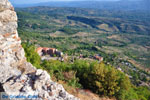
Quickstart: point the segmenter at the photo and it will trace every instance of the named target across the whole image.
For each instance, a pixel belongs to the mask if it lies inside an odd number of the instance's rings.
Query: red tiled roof
[[[40,52],[44,49],[41,47],[40,47],[36,49],[36,52]]]

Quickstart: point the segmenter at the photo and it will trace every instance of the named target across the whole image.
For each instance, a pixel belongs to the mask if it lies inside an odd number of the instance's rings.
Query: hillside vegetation
[[[93,92],[97,94],[101,97],[104,96],[106,97],[107,96],[111,98],[115,98],[114,97],[118,100],[149,100],[150,98],[150,92],[148,88],[148,87],[141,86],[137,87],[132,84],[127,76],[122,72],[116,69],[110,65],[104,64],[104,62],[99,63],[95,61],[90,62],[85,60],[76,60],[76,61],[72,63],[68,62],[62,62],[53,60],[47,61],[48,60],[40,61],[40,56],[35,52],[35,48],[34,45],[28,43],[24,43],[22,44],[25,50],[27,59],[29,61],[38,68],[41,68],[45,70],[50,73],[54,80],[62,83],[63,82],[65,86],[67,85],[66,90],[68,86],[69,87],[72,87],[78,89],[88,89]]]
[[[105,54],[103,53],[112,54],[117,54],[117,57],[129,61],[136,66],[140,68],[150,70],[150,61],[149,63],[150,55],[150,41],[149,43],[150,37],[150,13],[143,11],[124,11],[94,10],[90,9],[72,8],[62,8],[40,7],[32,7],[30,8],[22,8],[16,9],[18,13],[19,22],[19,26],[18,30],[23,41],[29,40],[36,44],[38,44],[42,46],[53,47],[57,48],[69,54],[79,53],[81,51],[86,56],[92,55],[92,54],[96,53]],[[98,50],[92,49],[96,47],[100,48]]]
[[[150,13],[143,11],[123,11],[95,10],[91,9],[71,8],[62,8],[40,7],[33,7],[29,8],[20,8],[16,9],[17,11],[19,22],[19,26],[18,30],[23,42],[27,42],[28,44],[22,44],[26,52],[27,60],[31,63],[38,68],[42,68],[48,71],[54,78],[54,80],[67,84],[67,87],[70,86],[74,88],[84,89],[88,89],[101,96],[115,97],[119,100],[149,100],[149,91],[148,87],[150,86],[150,61],[149,63],[150,57],[150,22]],[[81,53],[83,56],[83,60],[76,59],[76,60],[72,62],[48,61],[40,61],[40,57],[38,57],[38,54],[34,53],[36,47],[30,44],[33,44],[37,46],[45,47],[56,48],[71,57],[78,57]],[[95,62],[94,60],[86,60],[97,54],[104,58],[102,63]]]

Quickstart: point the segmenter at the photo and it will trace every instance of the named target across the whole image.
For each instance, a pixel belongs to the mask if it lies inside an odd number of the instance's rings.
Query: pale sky
[[[118,0],[8,0],[11,2],[15,4],[27,4],[38,3],[43,2],[56,1],[120,1]]]

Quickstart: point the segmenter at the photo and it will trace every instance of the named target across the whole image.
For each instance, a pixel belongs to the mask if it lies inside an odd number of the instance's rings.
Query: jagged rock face
[[[49,74],[45,71],[41,70],[37,70],[36,73],[30,74],[24,74],[17,77],[14,77],[3,85],[5,91],[7,91],[7,94],[13,95],[11,94],[18,95],[38,95],[38,99],[36,100],[78,100],[78,99],[67,93],[62,86],[62,85],[56,83],[50,80],[50,78]]]
[[[17,27],[17,18],[16,13],[13,8],[11,4],[6,0],[0,0],[0,82],[2,83],[6,82],[7,79],[11,77],[20,75],[24,70],[24,72],[30,69],[31,72],[35,72],[35,68],[30,66],[32,65],[28,63],[27,63],[24,55],[24,51],[21,45],[21,41],[19,37],[18,38]]]
[[[13,93],[13,94],[17,95],[21,94],[26,95],[30,95],[34,94],[38,95],[38,100],[78,100],[77,98],[67,93],[62,86],[56,83],[51,80],[49,74],[45,71],[38,69],[40,70],[38,70],[29,63],[26,60],[24,51],[21,45],[21,41],[19,37],[18,38],[17,27],[17,17],[13,7],[8,0],[0,0],[0,87],[0,91],[5,91],[5,93],[9,95]]]

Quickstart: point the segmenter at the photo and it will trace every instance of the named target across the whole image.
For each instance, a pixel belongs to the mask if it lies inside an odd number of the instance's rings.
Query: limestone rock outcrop
[[[0,0],[0,92],[4,92],[9,95],[11,94],[20,95],[20,94],[25,95],[34,95],[32,94],[38,95],[38,99],[36,100],[77,100],[79,99],[67,93],[62,86],[62,85],[56,83],[51,80],[49,74],[45,71],[39,69],[37,70],[34,66],[26,61],[25,54],[23,49],[21,45],[21,40],[18,35],[17,30],[17,17],[13,7],[9,1],[7,0]]]

